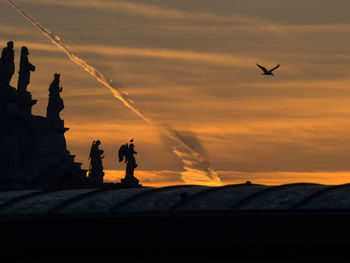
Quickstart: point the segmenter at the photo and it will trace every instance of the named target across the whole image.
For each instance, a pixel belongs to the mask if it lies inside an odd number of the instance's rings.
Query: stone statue
[[[14,61],[13,42],[9,41],[6,48],[1,47],[0,52],[0,190],[21,189],[38,189],[94,187],[87,176],[88,171],[82,168],[82,163],[75,161],[75,157],[67,148],[65,134],[69,129],[64,126],[64,122],[59,115],[64,107],[63,102],[60,97],[62,90],[60,86],[60,74],[55,74],[51,81],[49,102],[47,106],[47,116],[32,115],[32,108],[36,101],[32,99],[28,84],[30,85],[30,78],[35,68],[28,60],[28,49],[24,46],[21,53],[20,66],[16,66],[16,70],[19,74],[18,86],[15,88],[8,85],[14,72]],[[102,164],[96,166],[94,161],[94,167],[101,166],[93,170],[102,170]]]
[[[129,145],[127,144],[122,145],[119,150],[118,153],[119,158],[119,162],[122,162],[124,158],[125,159],[126,167],[126,171],[125,178],[121,180],[121,184],[123,184],[129,186],[139,186],[139,181],[134,175],[134,169],[138,167],[137,163],[136,165],[136,160],[134,156],[134,155],[138,153],[134,150],[135,147],[133,143],[133,139],[131,139]]]
[[[88,176],[91,182],[95,185],[102,184],[103,182],[103,178],[104,174],[103,169],[102,160],[104,157],[103,155],[104,151],[98,148],[101,143],[98,139],[97,141],[93,141],[91,148],[89,157],[90,161],[89,174]]]
[[[13,48],[14,46],[13,41],[9,41],[8,43],[7,41],[7,47],[3,48],[0,61],[0,84],[4,85],[5,86],[9,86],[9,84],[13,75],[15,70],[14,57],[14,52]]]
[[[46,113],[47,119],[51,122],[58,122],[62,121],[59,116],[60,112],[64,109],[64,104],[62,98],[60,97],[60,93],[63,89],[59,86],[60,82],[60,74],[55,73],[54,75],[54,79],[50,85],[49,90],[49,100],[47,108],[47,115]]]
[[[28,84],[29,86],[30,80],[30,72],[33,71],[34,73],[35,69],[35,66],[30,63],[28,59],[29,52],[27,48],[25,46],[21,48],[21,50],[20,67],[18,80],[17,91],[20,93],[26,93],[27,89]]]

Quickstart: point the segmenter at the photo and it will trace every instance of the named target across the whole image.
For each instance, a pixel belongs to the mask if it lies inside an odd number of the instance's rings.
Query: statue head
[[[54,73],[54,81],[56,82],[60,82],[60,73]]]
[[[24,45],[21,49],[21,54],[22,56],[29,55],[29,51],[27,47],[25,46]]]
[[[100,140],[98,140],[94,143],[96,143],[96,145],[100,145],[101,144]]]
[[[7,41],[7,47],[11,48],[12,49],[13,49],[14,43],[13,41],[9,41],[8,43]]]

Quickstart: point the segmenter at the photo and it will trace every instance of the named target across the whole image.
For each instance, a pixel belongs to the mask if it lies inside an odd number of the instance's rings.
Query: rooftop
[[[307,183],[299,183],[276,186],[271,186],[252,184],[237,184],[218,187],[212,187],[193,185],[182,185],[157,188],[146,187],[142,188],[108,188],[32,190],[0,191],[0,216],[19,215],[48,215],[111,214],[116,215],[126,213],[178,212],[215,212],[254,211],[291,210],[295,211],[312,210],[350,210],[350,184],[333,186]]]

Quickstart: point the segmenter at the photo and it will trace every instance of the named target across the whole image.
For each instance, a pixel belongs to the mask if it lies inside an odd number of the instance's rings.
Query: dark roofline
[[[93,195],[105,192],[118,190],[127,189],[127,188],[116,187],[110,188],[100,188],[93,191],[87,192],[69,199],[61,203],[50,210],[49,210],[48,214],[56,213],[73,203],[90,196],[94,196]]]
[[[350,186],[350,183],[346,184],[339,185],[331,186],[330,186],[324,189],[322,189],[312,194],[306,198],[298,202],[298,203],[293,206],[293,209],[297,209],[303,205],[322,195],[325,193],[336,190],[341,188],[345,188]]]
[[[179,203],[172,207],[171,210],[176,210],[189,203],[196,199],[200,198],[204,195],[209,194],[213,192],[218,191],[229,188],[234,188],[252,186],[260,186],[260,184],[252,184],[242,183],[240,184],[232,184],[216,187],[212,187],[208,189],[206,189],[198,193],[194,194],[188,198],[179,202]]]
[[[33,189],[34,192],[19,196],[7,201],[4,203],[0,205],[0,211],[19,202],[29,199],[33,197],[40,196],[40,195],[52,192],[63,190],[64,189],[53,189],[37,190]]]
[[[320,185],[322,184],[310,183],[290,183],[292,184],[287,184],[275,186],[266,186],[268,187],[267,189],[263,189],[248,196],[244,198],[235,204],[230,207],[231,210],[235,210],[236,209],[242,205],[253,200],[258,197],[270,192],[277,191],[283,189],[295,187],[300,186],[306,185],[304,186],[311,185]]]
[[[168,186],[160,188],[155,188],[148,191],[143,192],[129,198],[114,206],[110,209],[110,213],[114,213],[118,211],[117,210],[126,205],[130,202],[134,201],[145,196],[153,193],[171,189],[182,188],[196,187],[200,187],[200,185],[174,185],[172,186]]]

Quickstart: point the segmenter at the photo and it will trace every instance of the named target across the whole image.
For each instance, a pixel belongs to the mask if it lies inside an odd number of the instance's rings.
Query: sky
[[[306,1],[272,0],[217,0],[170,1],[164,0],[133,1],[59,0],[17,0],[16,3],[45,27],[61,37],[74,53],[92,65],[127,92],[144,115],[162,125],[188,135],[199,145],[202,153],[225,184],[249,181],[270,184],[306,181],[332,184],[345,183],[350,181],[350,80],[350,32],[349,1],[311,0]],[[20,47],[26,45],[30,52],[29,60],[38,68],[32,75],[29,90],[38,102],[33,108],[34,115],[45,115],[48,99],[48,88],[55,72],[60,73],[65,108],[60,114],[69,130],[66,134],[68,148],[87,169],[89,150],[93,140],[100,139],[105,155],[103,162],[107,180],[114,180],[123,176],[124,165],[117,162],[117,151],[120,145],[134,138],[139,166],[135,172],[140,181],[149,185],[181,184],[182,161],[173,153],[168,139],[154,127],[149,125],[115,99],[108,90],[75,64],[7,3],[3,0],[0,3],[0,44],[3,48],[10,39],[15,42],[17,73]],[[272,68],[277,64],[282,64],[273,76],[263,76],[256,63]],[[16,85],[17,77],[16,73],[11,84]]]

